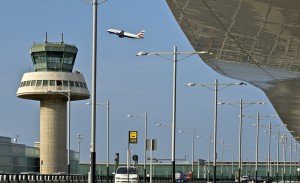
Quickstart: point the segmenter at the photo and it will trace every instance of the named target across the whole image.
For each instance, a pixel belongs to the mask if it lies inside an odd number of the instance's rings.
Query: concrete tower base
[[[50,174],[60,172],[68,172],[67,167],[66,131],[67,105],[67,100],[57,99],[48,99],[40,101],[40,159],[41,163],[40,168],[40,172],[43,174]]]

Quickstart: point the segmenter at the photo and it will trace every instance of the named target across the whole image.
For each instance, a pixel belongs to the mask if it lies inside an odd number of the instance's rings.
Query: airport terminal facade
[[[40,154],[39,143],[35,143],[33,147],[23,144],[19,144],[15,142],[9,137],[0,136],[0,173],[22,173],[27,172],[40,174],[40,170]],[[221,179],[223,174],[223,179],[232,179],[236,174],[238,167],[238,162],[225,161],[223,162],[217,162],[217,178]],[[70,155],[71,174],[88,174],[91,165],[88,163],[79,162],[79,153],[75,151],[71,150]],[[282,179],[284,167],[286,170],[286,181],[289,177],[291,173],[292,180],[298,180],[299,176],[299,171],[297,171],[299,164],[296,158],[291,163],[279,161],[278,168],[279,178]],[[194,163],[194,178],[207,179],[209,175],[212,178],[213,173],[212,168],[212,163],[210,163],[210,169],[207,161],[203,160]],[[153,162],[153,177],[169,178],[171,174],[171,166],[170,162]],[[255,162],[243,162],[242,175],[254,175],[255,169]],[[191,163],[187,162],[178,162],[176,165],[176,171],[186,172],[191,170]],[[96,164],[96,174],[105,177],[106,175],[106,162]],[[258,167],[260,173],[261,171],[261,176],[266,176],[267,162],[259,162]],[[275,176],[277,172],[277,162],[272,161],[271,164],[271,176]],[[109,162],[109,175],[112,175],[116,167],[114,162]],[[143,172],[143,164],[141,161],[138,166],[140,174]],[[150,172],[149,161],[147,164],[147,172]],[[120,165],[126,165],[126,163],[120,163]]]
[[[24,144],[22,144],[14,143],[10,137],[6,137],[0,136],[0,172],[3,173],[15,173],[28,172],[43,173],[41,172],[40,171],[40,166],[42,166],[42,164],[40,164],[40,150],[39,143],[35,143],[33,147],[28,146]],[[71,150],[70,153],[70,158],[71,172],[73,173],[77,173],[79,168],[79,153]]]

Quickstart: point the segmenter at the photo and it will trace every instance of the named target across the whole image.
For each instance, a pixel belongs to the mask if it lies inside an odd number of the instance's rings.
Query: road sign
[[[157,150],[157,139],[147,139],[146,144],[146,150]],[[151,146],[151,140],[152,142],[152,149]]]
[[[138,140],[138,132],[136,131],[129,131],[129,143],[133,143],[136,144]]]

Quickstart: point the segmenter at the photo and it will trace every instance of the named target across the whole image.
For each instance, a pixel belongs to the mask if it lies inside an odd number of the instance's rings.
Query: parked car
[[[248,176],[242,176],[241,179],[242,182],[246,182],[250,180],[250,177]]]
[[[138,183],[139,179],[138,169],[135,167],[129,167],[127,172],[127,166],[122,166],[118,167],[115,173],[114,180],[115,183],[123,183],[128,181],[128,174],[129,176],[129,182],[132,183]]]

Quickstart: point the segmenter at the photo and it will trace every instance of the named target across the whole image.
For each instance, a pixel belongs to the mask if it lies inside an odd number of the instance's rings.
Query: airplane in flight
[[[136,34],[128,33],[129,32],[124,32],[124,30],[110,29],[108,29],[107,32],[111,34],[115,34],[119,36],[121,38],[128,37],[126,38],[140,39],[144,39],[143,34],[144,36],[145,31],[143,30],[140,32]]]

